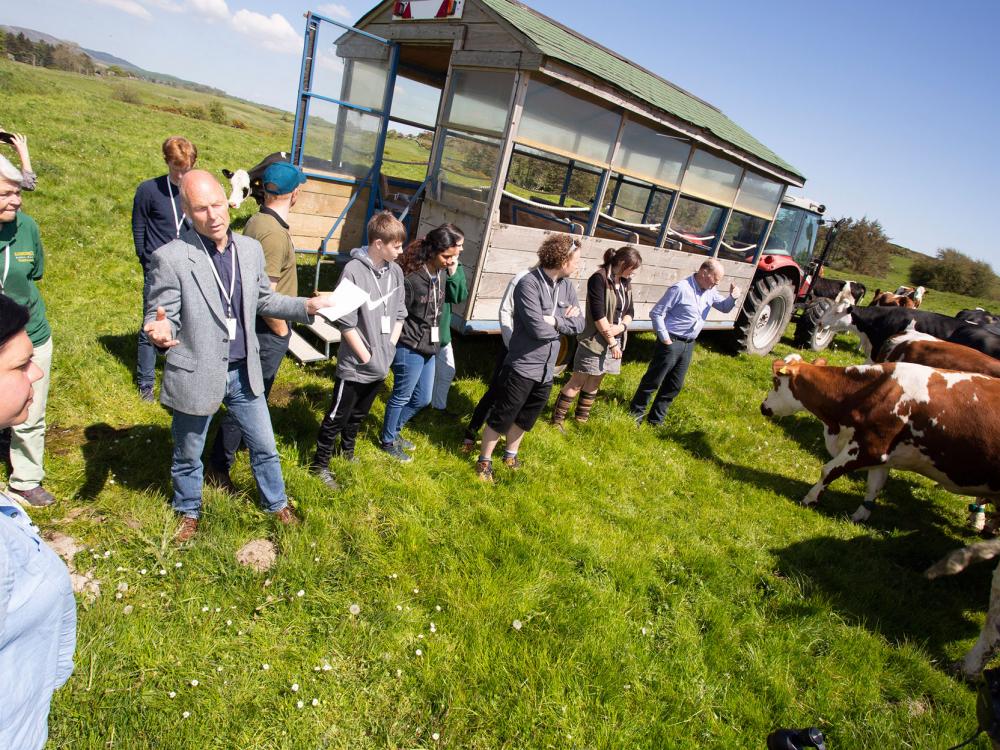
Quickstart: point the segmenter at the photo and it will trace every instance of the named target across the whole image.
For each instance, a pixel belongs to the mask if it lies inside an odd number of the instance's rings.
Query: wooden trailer
[[[322,266],[363,243],[364,224],[373,211],[386,207],[404,218],[413,236],[450,221],[467,234],[461,261],[469,278],[470,300],[455,308],[454,326],[463,332],[496,332],[499,299],[512,275],[536,262],[535,251],[549,232],[570,232],[581,237],[583,261],[576,277],[580,293],[607,248],[633,245],[645,261],[634,282],[637,316],[632,328],[649,329],[648,310],[669,286],[692,272],[707,257],[717,257],[746,295],[758,281],[757,268],[785,190],[805,183],[801,174],[710,104],[515,0],[386,0],[367,12],[352,29],[315,13],[308,14],[292,155],[311,178],[291,222],[298,247],[317,253],[317,285]],[[708,328],[733,328],[744,311],[742,302],[729,314],[711,312]]]

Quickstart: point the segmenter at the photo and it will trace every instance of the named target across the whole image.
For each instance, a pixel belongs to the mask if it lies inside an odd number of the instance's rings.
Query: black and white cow
[[[956,314],[956,318],[982,327],[992,333],[1000,335],[1000,317],[989,312],[982,308],[974,309],[963,309]]]
[[[865,285],[859,282],[831,280],[821,277],[814,280],[810,292],[813,297],[820,297],[834,299],[841,297],[844,291],[850,289],[849,293],[855,304],[860,304],[867,291]]]
[[[263,206],[264,196],[264,191],[262,183],[262,176],[267,167],[276,162],[283,161],[290,161],[290,155],[285,152],[275,152],[268,155],[256,165],[248,170],[238,169],[234,172],[228,169],[222,169],[222,174],[229,180],[231,188],[229,199],[230,208],[238,208],[247,197],[253,197],[259,206]]]
[[[980,327],[949,316],[914,309],[895,307],[856,307],[847,300],[840,300],[824,314],[819,323],[836,331],[849,330],[858,334],[861,340],[862,347],[869,359],[883,347],[888,339],[907,330],[914,330],[941,340],[959,344],[976,349],[992,357],[1000,358],[1000,337]]]

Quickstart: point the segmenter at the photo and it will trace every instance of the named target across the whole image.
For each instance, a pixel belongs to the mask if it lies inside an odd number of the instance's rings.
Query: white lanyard
[[[235,289],[236,263],[236,246],[235,242],[232,243],[231,256],[231,271],[230,286],[228,293],[222,281],[211,255],[200,236],[198,235],[199,240],[209,260],[210,266],[218,286],[224,297],[228,306],[228,311],[226,314],[228,318],[235,318],[232,301]]]
[[[186,215],[182,212],[179,219],[177,212],[171,182],[168,174],[167,183],[169,196],[174,218],[176,232],[175,237],[179,239],[182,225]]]
[[[438,297],[438,293],[440,286],[440,272],[439,270],[435,276],[432,276],[426,266],[425,264],[423,269],[428,276],[430,283],[430,288],[433,289],[433,303],[434,307],[433,326],[438,326],[440,315],[440,302]]]
[[[555,312],[558,306],[558,281],[554,283],[553,290],[553,307],[550,315],[554,317],[555,316]],[[539,276],[545,286],[548,286],[544,275],[541,270],[536,268],[536,272]]]
[[[4,290],[9,271],[10,263],[10,247],[12,241],[4,246],[2,250],[5,256],[3,274],[1,279],[0,277],[0,290]]]

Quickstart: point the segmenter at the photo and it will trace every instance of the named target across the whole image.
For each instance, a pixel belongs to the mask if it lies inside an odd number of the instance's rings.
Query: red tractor
[[[736,342],[739,349],[752,354],[767,354],[780,339],[793,315],[798,314],[795,338],[797,346],[807,346],[818,351],[828,346],[833,337],[832,331],[816,325],[831,301],[810,294],[814,280],[820,275],[830,253],[840,222],[831,227],[827,233],[822,252],[813,256],[825,206],[807,199],[786,196],[783,200],[767,243],[735,327]]]

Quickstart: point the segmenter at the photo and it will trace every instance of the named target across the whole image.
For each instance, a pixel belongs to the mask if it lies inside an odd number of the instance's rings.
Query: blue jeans
[[[143,279],[142,314],[140,318],[140,325],[138,335],[138,344],[136,374],[138,388],[152,388],[155,384],[155,368],[157,352],[155,347],[149,340],[143,328],[143,322],[151,285],[150,276],[147,268],[143,265]]]
[[[264,510],[275,513],[287,506],[287,499],[267,404],[263,395],[254,396],[250,387],[245,363],[228,371],[227,387],[223,402],[241,429],[243,438],[249,449],[251,466]],[[176,512],[190,518],[198,518],[201,511],[203,479],[203,466],[201,457],[212,416],[191,415],[175,410],[173,414],[172,431],[174,446],[171,473],[174,486],[173,507]]]
[[[397,347],[391,369],[394,376],[393,390],[386,405],[383,430],[381,438],[383,445],[393,443],[399,438],[401,430],[415,414],[431,402],[435,370],[435,355],[426,356],[401,345]]]
[[[290,336],[276,336],[258,317],[256,329],[256,334],[259,344],[259,354],[264,385],[264,399],[267,399],[283,358],[289,346]],[[235,461],[236,454],[243,442],[242,432],[234,417],[228,411],[221,420],[210,454],[210,461],[217,470],[228,473]]]

